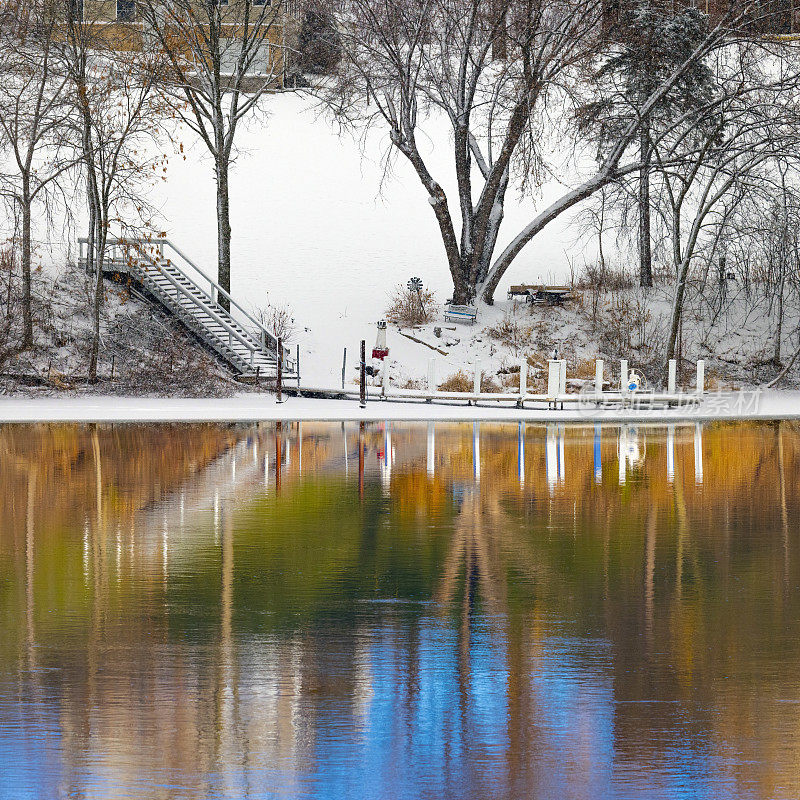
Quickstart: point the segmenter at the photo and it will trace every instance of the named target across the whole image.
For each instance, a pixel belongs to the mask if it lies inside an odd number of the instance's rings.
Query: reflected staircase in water
[[[103,269],[105,276],[119,281],[129,279],[144,291],[148,300],[154,301],[183,324],[186,329],[216,354],[237,374],[249,377],[269,378],[277,376],[278,340],[270,331],[168,239],[132,239],[109,239]],[[297,364],[283,347],[282,372],[286,379],[297,379]],[[79,265],[88,269],[88,240],[82,237],[79,241]],[[220,299],[227,300],[230,311],[221,304]]]

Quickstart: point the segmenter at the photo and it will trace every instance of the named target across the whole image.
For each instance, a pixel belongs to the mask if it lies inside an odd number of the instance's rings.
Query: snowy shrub
[[[410,289],[405,285],[399,284],[392,295],[385,316],[388,321],[401,325],[422,325],[432,322],[437,318],[439,309],[432,291],[423,288],[419,293]]]
[[[267,299],[266,305],[255,309],[255,317],[267,330],[272,332],[275,337],[283,340],[284,344],[290,342],[295,331],[295,320],[290,306],[285,303],[274,304]]]

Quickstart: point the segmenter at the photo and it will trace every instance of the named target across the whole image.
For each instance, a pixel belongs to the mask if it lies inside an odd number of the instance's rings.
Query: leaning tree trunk
[[[649,287],[653,286],[652,267],[651,221],[650,186],[650,147],[647,123],[643,122],[640,131],[640,160],[642,165],[640,171],[638,201],[639,223],[639,233],[638,237],[640,286]]]
[[[230,294],[231,290],[231,233],[229,195],[229,164],[224,158],[218,158],[216,166],[218,243],[218,281],[222,288]],[[230,303],[227,297],[221,296],[217,299],[226,310],[230,310]]]
[[[686,286],[690,261],[690,258],[685,257],[679,267],[678,278],[671,316],[669,336],[667,346],[667,353],[666,357],[667,361],[674,359],[676,350]]]

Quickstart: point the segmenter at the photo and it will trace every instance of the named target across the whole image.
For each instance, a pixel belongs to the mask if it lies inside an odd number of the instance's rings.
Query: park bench
[[[444,312],[444,317],[445,321],[451,321],[468,322],[472,324],[477,320],[477,308],[472,306],[462,305],[457,305],[450,303],[445,305]]]

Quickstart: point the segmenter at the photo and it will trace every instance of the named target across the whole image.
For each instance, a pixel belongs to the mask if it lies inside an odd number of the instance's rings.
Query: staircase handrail
[[[233,298],[231,294],[210,277],[187,256],[170,240],[165,238],[159,241],[167,245],[209,283],[214,290],[217,296],[221,294],[247,318],[259,331],[263,331],[266,336],[271,340],[277,353],[277,337],[271,332],[260,322],[251,315],[240,303]],[[211,299],[218,303],[218,299],[211,294]]]
[[[259,348],[251,342],[247,341],[236,329],[231,326],[210,307],[199,300],[172,276],[163,269],[162,265],[153,259],[153,264],[166,279],[185,297],[189,299],[197,306],[206,313],[230,335],[228,336],[234,338],[250,352],[251,367],[254,360],[254,354]]]
[[[118,237],[108,237],[106,241],[107,248],[119,245],[124,247],[135,246],[137,253],[144,254],[152,264],[158,267],[160,272],[165,275],[158,260],[144,248],[148,246],[157,246],[160,258],[164,258],[164,244],[173,250],[181,259],[195,270],[211,287],[213,291],[209,292],[199,285],[177,264],[170,262],[171,266],[205,294],[212,303],[218,304],[218,297],[220,293],[247,318],[255,327],[262,339],[262,347],[266,348],[266,341],[269,340],[276,354],[278,350],[278,338],[255,318],[221,286],[199,267],[168,238]],[[290,371],[295,368],[289,349],[284,347],[283,359],[284,363]],[[80,250],[79,258],[83,258],[82,252],[84,244],[88,247],[88,238],[80,237],[78,241]]]

